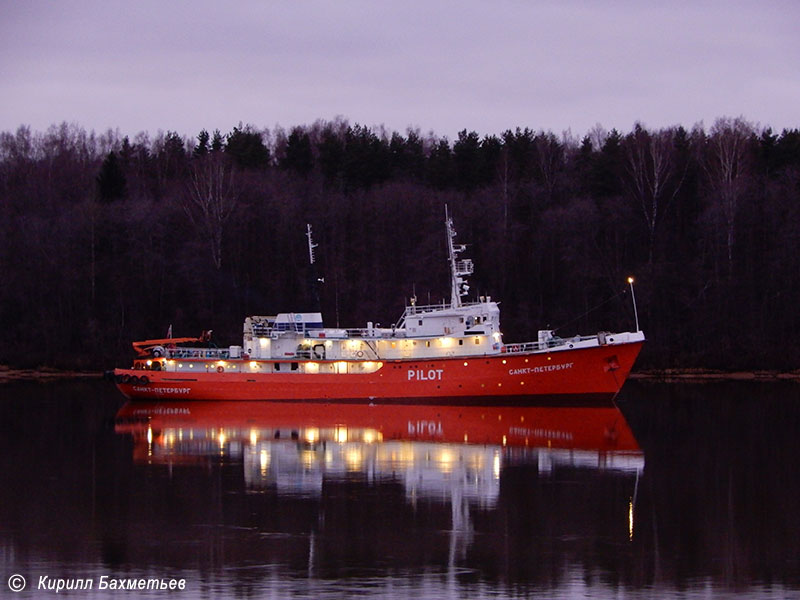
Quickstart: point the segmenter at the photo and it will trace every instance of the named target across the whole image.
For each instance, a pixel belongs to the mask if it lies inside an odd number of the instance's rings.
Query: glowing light
[[[468,362],[466,360],[463,364],[465,367],[468,366]]]
[[[178,368],[183,368],[183,364],[182,363],[178,363]]]
[[[264,337],[260,338],[259,339],[259,345],[263,348],[264,348],[268,345],[269,341],[267,338],[262,338]]]
[[[250,444],[255,446],[258,440],[258,434],[257,430],[253,429],[251,429],[250,434]]]
[[[308,443],[312,443],[316,442],[319,438],[319,430],[316,428],[310,428],[306,430],[305,435],[306,440]]]
[[[335,440],[339,443],[346,443],[348,440],[348,431],[346,427],[337,427],[335,430]]]
[[[502,365],[503,363],[504,365],[507,364],[507,360],[505,359],[503,359],[502,361]]]
[[[217,440],[221,450],[224,446],[227,438],[224,431],[220,430],[218,434]]]
[[[439,455],[440,469],[442,473],[448,473],[452,472],[453,468],[453,464],[455,460],[453,455],[450,450],[445,448],[441,451]]]
[[[495,453],[493,460],[493,475],[495,479],[499,479],[500,475],[501,468],[500,459],[500,453]]]
[[[259,368],[259,364],[255,361],[251,361],[250,364],[250,368],[251,370],[255,370]]]
[[[507,436],[505,435],[503,435],[502,440],[502,445],[505,446],[507,445]]]
[[[348,363],[345,361],[342,361],[335,363],[336,367],[336,372],[342,374],[342,373],[346,374],[347,373]]]
[[[632,498],[629,502],[628,520],[629,522],[629,541],[632,541],[633,537],[634,525],[634,509],[633,502]]]
[[[146,362],[147,366],[152,366],[153,362],[152,360],[147,360]]]
[[[627,279],[627,281],[629,284],[633,284],[634,282],[634,278],[631,276],[630,275]]]
[[[350,448],[345,454],[345,460],[347,467],[349,471],[356,471],[360,470],[362,462],[362,458],[361,451],[357,448]]]
[[[498,332],[494,332],[492,335],[495,341],[499,341],[501,336],[502,335]]]
[[[227,364],[223,361],[218,361],[217,365],[219,366],[217,367],[223,367],[223,369],[226,365]]]
[[[147,431],[146,437],[147,435],[147,441],[148,445],[151,445],[153,441],[153,434],[152,429],[149,425]]]
[[[259,461],[261,473],[265,475],[268,467],[270,463],[270,456],[266,449],[261,449],[259,457]]]
[[[314,362],[309,362],[305,364],[305,372],[310,373],[318,373],[319,371],[319,364]]]
[[[376,441],[376,434],[374,431],[370,430],[366,430],[362,436],[363,442],[370,444]]]

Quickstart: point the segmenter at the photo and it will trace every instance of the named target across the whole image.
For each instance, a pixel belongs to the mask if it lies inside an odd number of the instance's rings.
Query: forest
[[[129,137],[112,130],[99,134],[65,122],[38,133],[25,126],[0,136],[0,364],[94,370],[128,365],[132,341],[165,336],[170,326],[177,337],[211,330],[218,345],[240,344],[244,316],[316,309],[312,281],[324,278],[318,300],[327,326],[362,327],[370,320],[387,326],[397,321],[411,295],[424,305],[450,299],[444,220],[446,204],[475,267],[470,293],[500,300],[505,342],[535,340],[537,329],[555,329],[562,336],[634,329],[634,317],[627,276],[634,276],[639,321],[648,339],[637,368],[798,369],[800,357],[798,305],[800,298],[800,129],[773,131],[739,118],[721,117],[712,125],[651,130],[637,123],[629,133],[597,127],[582,138],[523,127],[495,135],[462,130],[454,140],[410,129],[403,134],[338,119],[284,129],[239,124],[227,133],[203,130],[192,137],[171,131]],[[313,227],[316,265],[309,266],[306,225]]]

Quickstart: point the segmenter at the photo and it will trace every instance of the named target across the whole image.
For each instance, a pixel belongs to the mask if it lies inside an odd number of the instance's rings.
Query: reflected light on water
[[[475,407],[141,402],[120,407],[101,385],[87,385],[80,394],[44,396],[47,385],[4,389],[0,423],[15,423],[1,435],[0,558],[5,573],[23,573],[30,582],[47,573],[128,575],[136,573],[186,577],[192,597],[394,598],[569,597],[690,599],[712,597],[784,598],[800,593],[800,545],[795,534],[800,505],[800,477],[792,465],[798,449],[800,389],[772,396],[755,391],[751,398],[729,388],[714,388],[649,387],[622,407]]]

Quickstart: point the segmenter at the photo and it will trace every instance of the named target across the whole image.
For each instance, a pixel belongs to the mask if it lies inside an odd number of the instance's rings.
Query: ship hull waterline
[[[642,340],[578,349],[525,353],[506,353],[495,355],[439,358],[386,360],[376,372],[343,374],[290,372],[270,373],[244,372],[233,367],[221,372],[210,363],[197,365],[197,372],[115,369],[114,374],[120,392],[130,400],[198,400],[318,402],[333,403],[492,405],[512,406],[525,405],[593,403],[612,400],[625,382],[642,346]]]

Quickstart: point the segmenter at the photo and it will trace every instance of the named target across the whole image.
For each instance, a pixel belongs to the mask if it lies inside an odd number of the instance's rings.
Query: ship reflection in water
[[[173,469],[182,465],[215,463],[240,464],[247,492],[271,492],[281,496],[320,498],[326,486],[356,481],[369,488],[401,484],[406,504],[414,507],[421,501],[451,505],[451,532],[471,532],[470,510],[491,511],[497,505],[505,472],[516,467],[534,471],[538,477],[553,478],[561,471],[582,471],[626,476],[630,478],[626,511],[617,511],[632,536],[633,518],[633,497],[645,460],[624,418],[616,407],[525,407],[395,406],[252,402],[203,402],[163,403],[129,402],[116,414],[116,432],[134,437],[134,462],[168,466]],[[462,556],[472,539],[471,534],[458,539]]]
[[[20,597],[36,597],[39,578],[161,577],[186,579],[186,598],[406,598],[573,597],[690,600],[709,597],[788,598],[800,593],[800,475],[795,465],[800,446],[800,387],[794,382],[696,385],[629,382],[615,406],[531,407],[524,408],[183,402],[119,404],[117,392],[100,381],[4,384],[0,411],[0,567],[7,581],[14,573],[25,577],[29,586]],[[119,596],[96,589],[90,595],[99,599]]]

